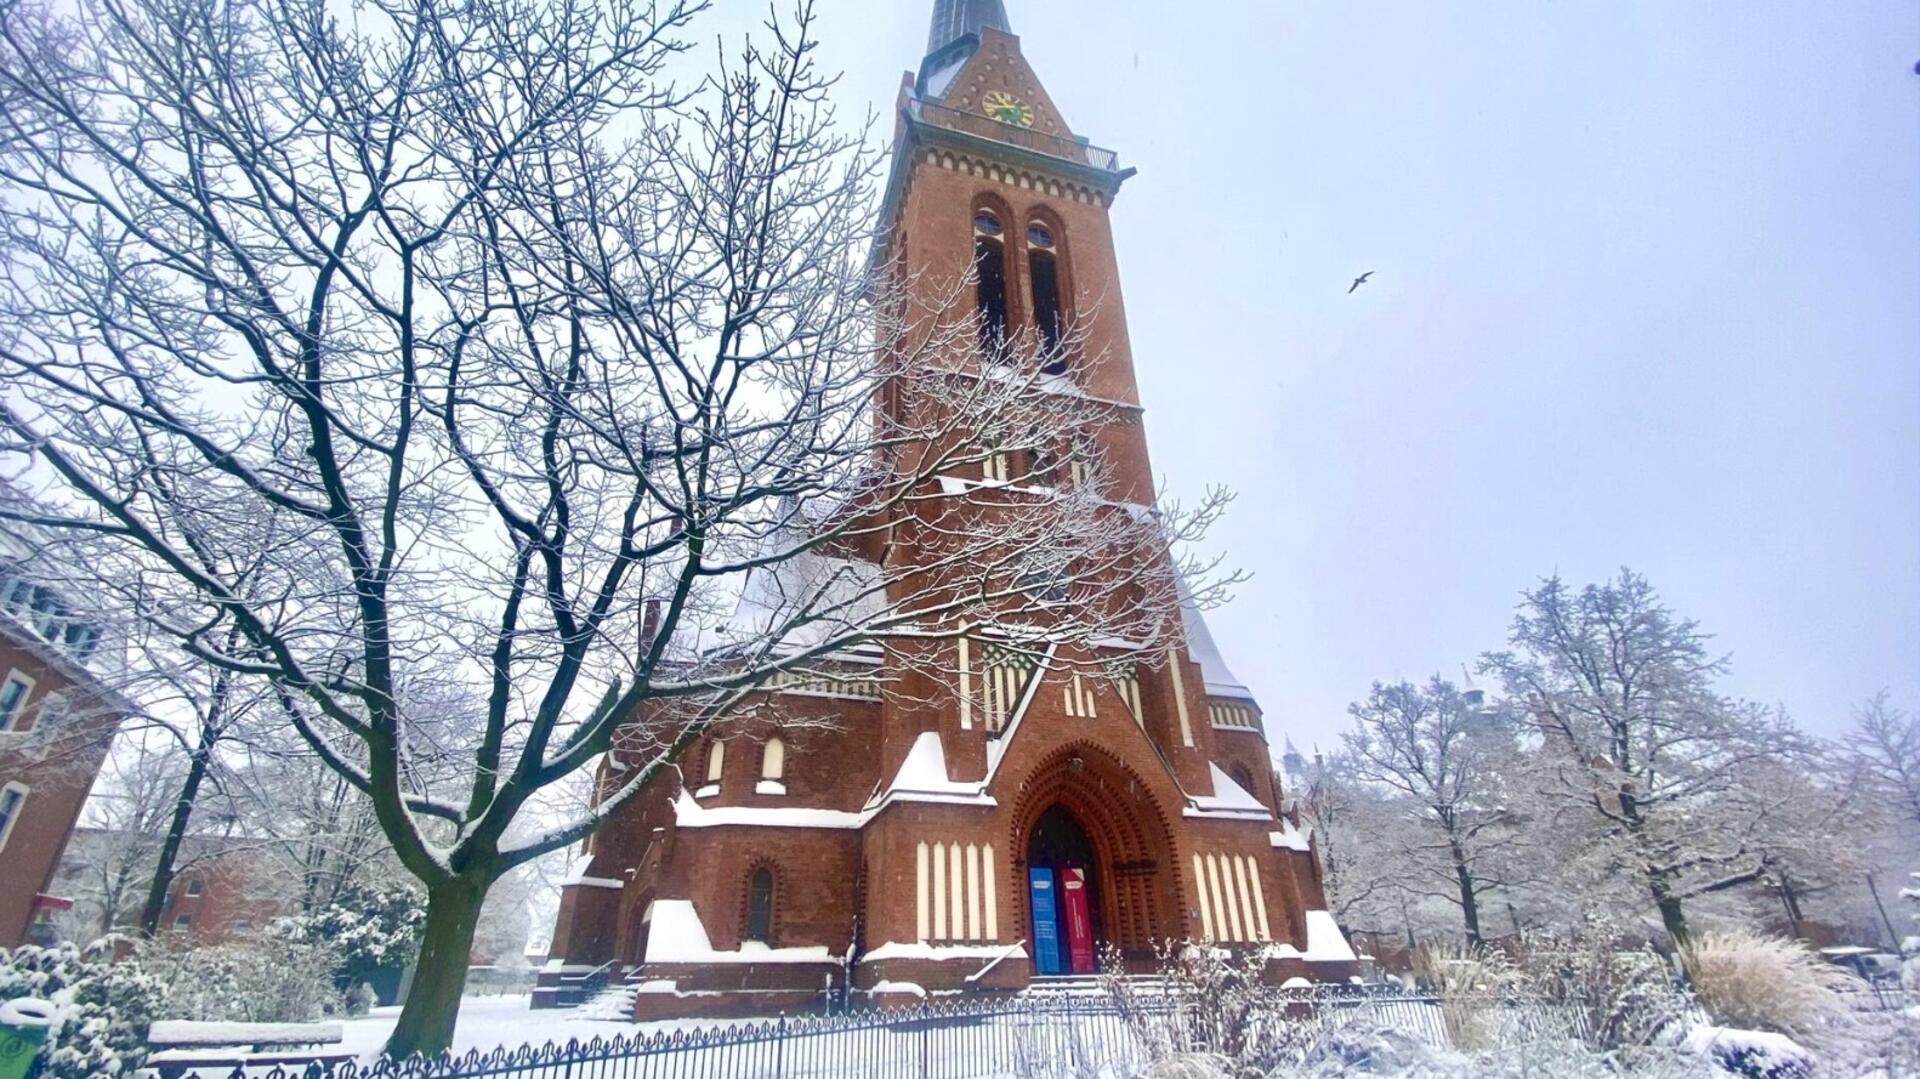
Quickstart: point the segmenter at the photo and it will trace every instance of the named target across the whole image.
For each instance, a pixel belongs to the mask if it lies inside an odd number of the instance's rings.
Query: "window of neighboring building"
[[[175,917],[173,924],[173,928],[177,930],[185,930],[190,928],[192,924],[192,916],[189,914],[181,914]]]
[[[237,932],[250,932],[253,928],[253,921],[249,918],[241,918],[234,922],[232,928]]]
[[[12,829],[22,814],[23,807],[30,790],[27,786],[16,782],[0,787],[0,850],[4,850],[10,837]]]
[[[981,348],[988,358],[997,360],[1004,357],[1008,323],[1005,248],[1000,237],[1003,229],[998,217],[991,210],[979,210],[974,219],[974,263]]]
[[[86,662],[97,649],[100,641],[100,629],[96,626],[79,622],[71,622],[66,625],[61,643],[66,652],[78,662]]]
[[[16,670],[9,673],[4,682],[0,684],[0,731],[15,729],[24,717],[26,701],[35,683],[32,678]]]
[[[763,943],[770,943],[774,884],[773,876],[770,869],[764,866],[757,869],[750,880],[747,924],[745,940]]]
[[[193,878],[188,881],[186,887],[186,895],[190,897],[198,897],[204,894],[204,881],[199,878]]]

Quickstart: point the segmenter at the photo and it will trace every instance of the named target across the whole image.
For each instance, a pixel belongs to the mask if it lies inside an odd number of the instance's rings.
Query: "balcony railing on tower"
[[[908,105],[908,114],[914,121],[1012,145],[1039,154],[1109,172],[1120,172],[1117,153],[1079,141],[1001,122],[985,115],[958,110],[919,99],[912,99]]]

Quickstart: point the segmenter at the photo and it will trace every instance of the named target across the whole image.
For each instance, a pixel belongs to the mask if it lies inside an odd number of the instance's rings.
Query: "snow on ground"
[[[586,1018],[576,1009],[532,1010],[527,994],[463,998],[453,1038],[453,1052],[461,1055],[471,1050],[490,1051],[500,1047],[517,1048],[524,1044],[541,1045],[549,1042],[588,1041],[596,1037],[626,1036],[689,1026],[686,1022],[635,1023],[630,1021]],[[401,1010],[397,1006],[376,1008],[366,1017],[344,1021],[342,1050],[361,1056],[376,1055],[390,1034]],[[700,1020],[701,1027],[729,1025],[723,1020]]]

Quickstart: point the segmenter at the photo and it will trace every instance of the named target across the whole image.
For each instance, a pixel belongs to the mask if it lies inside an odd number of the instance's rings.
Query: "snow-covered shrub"
[[[1512,960],[1522,975],[1526,990],[1549,1014],[1565,1018],[1560,1030],[1596,1049],[1612,1050],[1649,1046],[1686,1019],[1688,1000],[1676,987],[1667,962],[1643,943],[1635,943],[1617,923],[1593,918],[1573,933],[1531,932],[1521,938]]]
[[[167,1018],[202,1021],[273,1022],[308,1022],[344,1010],[334,982],[340,954],[328,946],[262,936],[251,940],[208,945],[181,938],[163,938],[142,949],[141,963],[168,988]]]
[[[1703,934],[1681,950],[1682,961],[1697,1000],[1718,1025],[1802,1036],[1814,1035],[1847,1015],[1847,1007],[1835,990],[1848,981],[1849,975],[1822,960],[1800,942],[1738,930]]]
[[[343,1009],[349,1017],[365,1017],[377,1002],[377,995],[370,984],[362,982],[347,991],[343,998]]]
[[[376,971],[403,969],[419,949],[425,918],[426,899],[417,887],[401,881],[352,882],[343,887],[334,902],[325,907],[274,922],[271,935],[330,948],[338,954],[340,965],[336,973],[336,985],[343,990],[372,980]]]
[[[158,981],[131,963],[113,963],[110,939],[84,949],[68,942],[49,948],[27,946],[0,952],[0,1000],[30,997],[51,1001],[63,1010],[60,1025],[42,1053],[41,1074],[46,1079],[89,1079],[132,1074],[145,1060],[147,1031],[158,1014],[166,992]]]
[[[1739,1030],[1710,1026],[1696,1026],[1690,1030],[1683,1044],[1685,1049],[1727,1074],[1748,1079],[1807,1079],[1814,1074],[1814,1057],[1808,1050],[1784,1034],[1751,1030]]]
[[[1467,1051],[1494,1048],[1504,1043],[1506,1020],[1512,1015],[1506,1005],[1526,992],[1525,976],[1508,955],[1497,950],[1439,943],[1422,949],[1415,957],[1415,970],[1438,1000],[1452,1046]]]
[[[1103,959],[1103,986],[1157,1067],[1176,1069],[1166,1074],[1193,1074],[1187,1070],[1227,1061],[1226,1075],[1305,1074],[1317,1059],[1355,1054],[1363,1056],[1377,1049],[1322,1008],[1290,1014],[1261,981],[1267,959],[1257,951],[1239,957],[1210,943],[1170,943],[1159,948],[1161,984],[1143,990],[1123,976],[1122,956],[1111,948]]]

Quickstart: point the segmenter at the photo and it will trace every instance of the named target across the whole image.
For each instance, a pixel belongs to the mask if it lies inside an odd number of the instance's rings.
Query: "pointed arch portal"
[[[1139,777],[1096,746],[1085,744],[1064,748],[1038,766],[1021,787],[1010,848],[1020,855],[1019,878],[1036,974],[1083,974],[1095,971],[1102,947],[1116,945],[1129,964],[1151,965],[1154,943],[1181,936],[1178,865],[1171,855],[1170,831],[1156,800]]]

